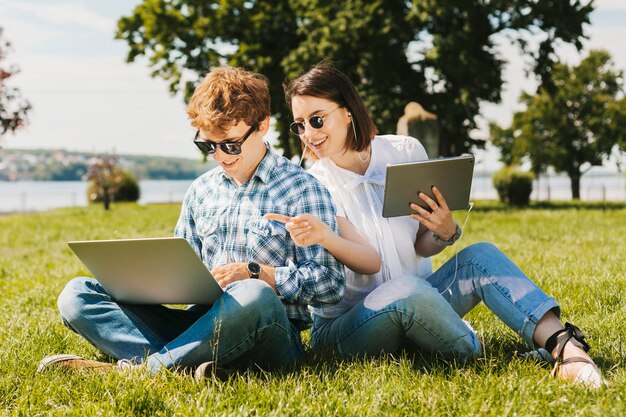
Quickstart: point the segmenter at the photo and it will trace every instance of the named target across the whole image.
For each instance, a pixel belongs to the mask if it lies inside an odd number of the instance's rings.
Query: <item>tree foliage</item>
[[[114,157],[106,157],[94,161],[89,167],[86,179],[90,181],[87,192],[89,201],[96,202],[102,202],[105,210],[109,210],[110,204],[112,200],[121,201],[136,201],[139,199],[140,191],[138,183],[135,177],[129,172],[120,167],[117,163]]]
[[[20,91],[14,87],[9,87],[7,84],[8,79],[20,72],[15,65],[7,67],[0,66],[0,137],[7,132],[14,132],[27,124],[27,115],[31,107],[30,103],[22,98]],[[3,36],[3,29],[0,27],[0,62],[6,59],[8,54],[11,49],[11,45]]]
[[[492,123],[491,130],[493,142],[501,149],[504,161],[508,163],[518,162],[526,156],[530,159],[533,171],[538,174],[551,166],[558,172],[565,172],[571,179],[572,198],[580,198],[580,179],[586,166],[600,165],[611,153],[616,146],[626,151],[626,101],[624,97],[623,72],[615,68],[609,52],[595,49],[574,68],[560,62],[554,67],[550,89],[541,85],[535,95],[523,94],[521,100],[526,106],[526,110],[515,113],[511,126],[505,129]]]
[[[183,90],[187,98],[198,80],[214,66],[225,64],[243,66],[266,75],[270,80],[273,114],[276,118],[280,144],[288,157],[298,151],[297,139],[289,136],[290,111],[284,101],[281,86],[286,77],[293,77],[322,60],[329,60],[349,74],[364,97],[381,132],[393,131],[406,103],[415,100],[440,117],[442,142],[440,150],[441,155],[458,154],[483,143],[472,136],[482,101],[499,102],[503,83],[502,74],[504,62],[497,54],[494,35],[501,34],[530,56],[530,68],[548,87],[553,65],[557,61],[553,49],[557,42],[572,43],[580,50],[584,24],[589,22],[591,2],[560,0],[497,0],[487,2],[483,0],[350,0],[343,2],[331,0],[144,0],[130,15],[119,19],[117,37],[126,41],[129,47],[128,61],[132,62],[140,56],[148,57],[154,75],[169,80],[171,92]],[[528,33],[543,35],[539,46],[528,41]]]

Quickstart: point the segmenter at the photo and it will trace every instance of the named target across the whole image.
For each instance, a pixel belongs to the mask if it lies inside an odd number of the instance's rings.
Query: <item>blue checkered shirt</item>
[[[342,297],[345,286],[343,269],[335,258],[319,245],[301,247],[294,244],[285,228],[284,224],[262,218],[266,213],[276,213],[291,216],[307,213],[315,215],[337,232],[335,212],[330,195],[324,186],[304,170],[268,149],[252,178],[238,187],[221,167],[217,167],[198,178],[192,183],[185,196],[180,217],[174,234],[187,240],[209,269],[235,262],[255,262],[275,267],[275,284],[285,306],[288,317],[300,330],[309,327],[312,320],[306,306],[322,307],[337,303]]]

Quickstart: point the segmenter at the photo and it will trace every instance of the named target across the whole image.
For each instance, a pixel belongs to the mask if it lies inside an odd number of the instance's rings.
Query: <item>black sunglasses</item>
[[[325,118],[338,109],[342,107],[340,106],[333,110],[328,113],[324,116],[315,115],[309,118],[308,122],[307,121],[299,122],[293,122],[290,126],[290,130],[295,134],[299,136],[305,133],[305,124],[308,123],[313,129],[319,129],[323,127]]]
[[[227,142],[214,142],[209,140],[199,139],[199,129],[196,133],[193,141],[203,154],[207,155],[215,153],[218,146],[225,154],[236,155],[240,154],[242,145],[258,127],[258,124],[254,123],[248,130],[239,141]]]

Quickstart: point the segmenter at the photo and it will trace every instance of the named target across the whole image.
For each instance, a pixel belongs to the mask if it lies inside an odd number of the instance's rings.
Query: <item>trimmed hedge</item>
[[[507,205],[521,207],[528,206],[530,202],[530,195],[532,191],[534,176],[533,172],[524,171],[516,166],[506,166],[495,173],[492,179],[495,188],[501,201]]]

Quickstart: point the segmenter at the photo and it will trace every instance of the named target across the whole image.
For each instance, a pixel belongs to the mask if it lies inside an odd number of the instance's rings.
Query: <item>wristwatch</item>
[[[440,239],[442,238],[433,232],[432,236],[433,240],[438,246],[440,246],[444,247],[453,245],[460,237],[462,233],[461,227],[457,224],[456,225],[455,231],[452,237],[447,240]]]
[[[260,275],[261,271],[261,268],[259,264],[255,262],[249,262],[247,265],[247,270],[249,274],[249,277],[253,279],[258,279]]]

